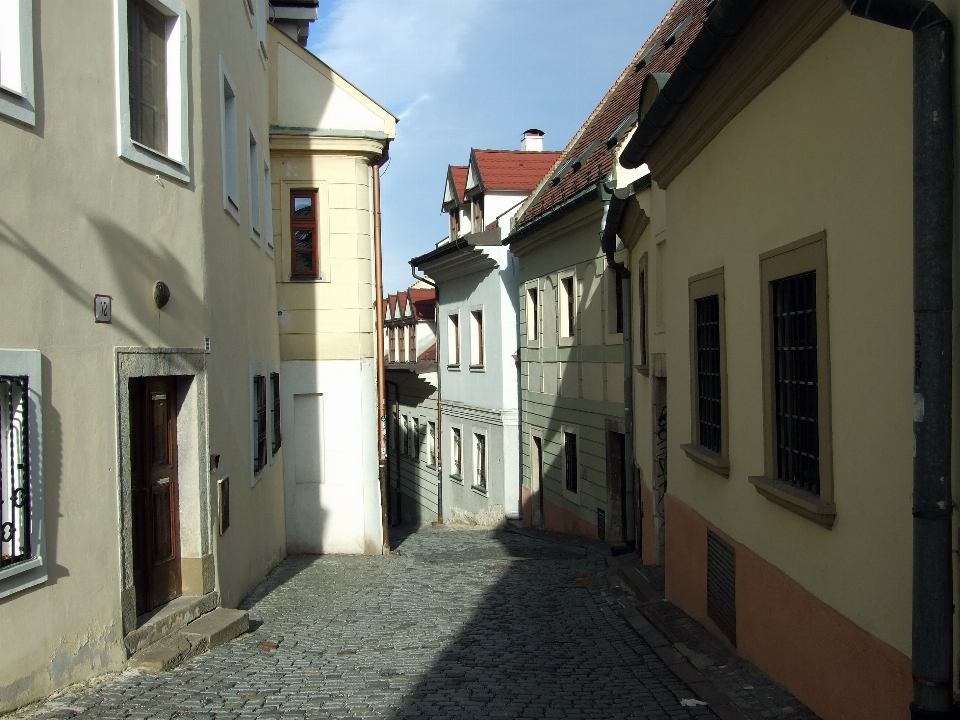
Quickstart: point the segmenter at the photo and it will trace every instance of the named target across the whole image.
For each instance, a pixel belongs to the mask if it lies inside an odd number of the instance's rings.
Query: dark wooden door
[[[532,484],[533,495],[532,502],[532,525],[539,528],[544,528],[544,494],[542,438],[532,435]]]
[[[176,380],[172,378],[137,378],[130,383],[134,551],[134,576],[138,614],[151,610],[181,595],[178,481],[176,423]]]

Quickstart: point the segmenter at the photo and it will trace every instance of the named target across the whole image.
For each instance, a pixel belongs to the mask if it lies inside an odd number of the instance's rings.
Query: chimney
[[[543,152],[543,140],[544,132],[538,129],[529,129],[524,132],[521,142],[520,151],[526,151]]]

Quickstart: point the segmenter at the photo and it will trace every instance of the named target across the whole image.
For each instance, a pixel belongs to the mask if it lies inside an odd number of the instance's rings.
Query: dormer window
[[[472,232],[477,233],[482,232],[484,228],[483,207],[483,194],[477,194],[471,201],[472,228]]]

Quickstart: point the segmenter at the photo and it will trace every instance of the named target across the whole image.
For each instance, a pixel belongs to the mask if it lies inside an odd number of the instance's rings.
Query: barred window
[[[475,486],[479,489],[485,491],[487,486],[487,465],[486,442],[485,434],[475,433]]]
[[[436,442],[436,423],[431,421],[428,424],[428,435],[427,439],[428,449],[428,465],[431,467],[436,467],[437,463]]]
[[[577,443],[578,437],[575,432],[564,431],[563,435],[564,455],[564,473],[566,490],[572,493],[577,493],[578,489],[578,452]]]
[[[267,434],[266,411],[267,404],[266,395],[266,378],[262,375],[255,375],[253,379],[253,388],[255,404],[254,422],[255,430],[254,465],[254,474],[259,473],[267,463]]]
[[[28,376],[0,376],[0,569],[28,560],[32,557],[31,534],[28,398]]]
[[[819,452],[816,275],[815,270],[771,282],[773,362],[776,432],[776,458],[778,478],[796,487],[816,495],[820,494]]]
[[[695,321],[697,389],[699,444],[718,454],[722,452],[721,415],[720,318],[719,295],[712,295],[695,300]]]
[[[451,475],[456,478],[460,478],[462,473],[462,445],[461,430],[458,428],[451,428],[451,440],[452,444],[451,453]]]

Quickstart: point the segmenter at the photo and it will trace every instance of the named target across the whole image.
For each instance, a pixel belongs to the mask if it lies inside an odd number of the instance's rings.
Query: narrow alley
[[[507,532],[426,527],[414,532],[403,528],[393,539],[401,554],[386,557],[289,556],[243,603],[251,615],[251,631],[170,672],[157,674],[129,671],[81,692],[75,689],[16,713],[16,717],[45,718],[438,718],[686,718],[742,717],[815,718],[770,681],[765,702],[752,699],[756,714],[714,714],[620,616],[635,599],[609,582],[607,557],[586,546]],[[760,685],[747,687],[746,695],[760,695]],[[771,688],[781,703],[771,704]],[[750,713],[750,698],[741,705]]]

